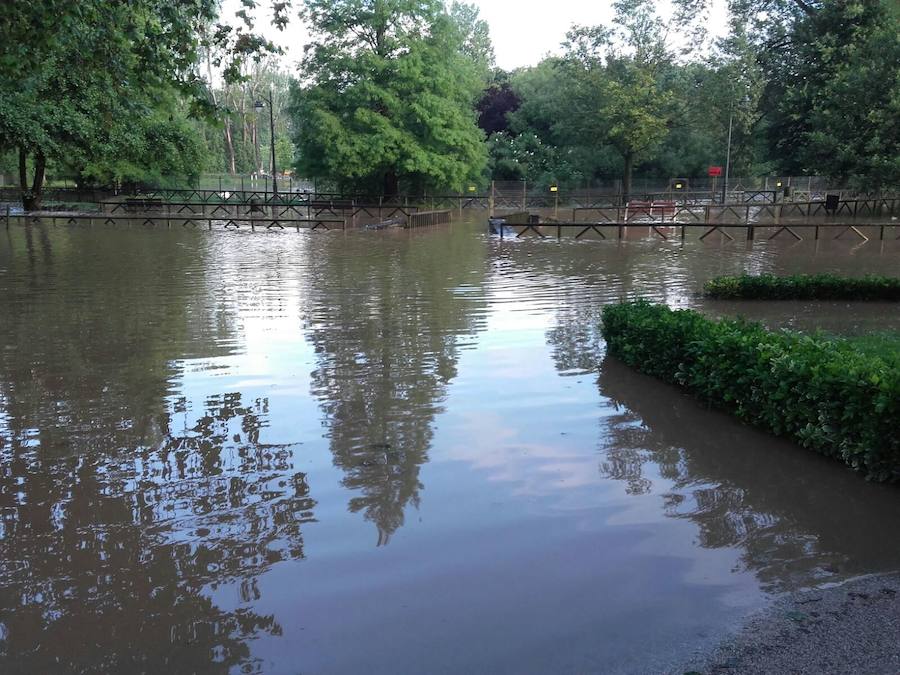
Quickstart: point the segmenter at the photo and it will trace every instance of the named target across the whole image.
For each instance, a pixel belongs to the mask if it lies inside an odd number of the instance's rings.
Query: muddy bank
[[[698,655],[690,662],[670,672],[679,674],[694,673],[706,675],[737,673],[744,675],[779,673],[806,674],[846,674],[893,675],[900,672],[900,574],[859,578],[838,586],[792,593],[780,598],[772,606],[750,619],[740,631],[707,654]]]

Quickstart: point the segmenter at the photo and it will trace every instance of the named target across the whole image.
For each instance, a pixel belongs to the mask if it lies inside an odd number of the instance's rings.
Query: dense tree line
[[[613,27],[576,27],[569,33],[563,56],[547,58],[535,66],[497,75],[479,104],[480,124],[489,137],[493,178],[579,183],[620,175],[627,193],[632,170],[659,177],[703,175],[709,165],[724,165],[729,124],[733,125],[732,172],[739,175],[786,174],[818,174],[857,187],[876,189],[900,184],[900,78],[900,20],[897,5],[879,0],[844,0],[765,2],[731,0],[731,31],[709,51],[680,53],[666,43],[674,28],[690,29],[690,21],[679,16],[666,24],[656,15],[650,0],[617,1]],[[688,9],[700,12],[702,3],[693,2]]]
[[[268,112],[253,105],[272,93],[276,123],[276,164],[342,188],[380,192],[455,190],[496,179],[581,183],[619,179],[627,193],[633,175],[665,177],[704,175],[707,166],[723,164],[731,126],[733,175],[818,174],[855,187],[876,190],[900,184],[900,8],[894,0],[728,0],[729,31],[711,44],[702,35],[709,0],[677,0],[675,14],[661,19],[653,0],[617,0],[611,26],[572,26],[560,54],[508,73],[495,68],[488,29],[474,5],[433,0],[273,0],[277,26],[299,11],[312,37],[297,71],[280,72],[270,56],[278,50],[257,34],[247,11],[238,12],[236,27],[219,21],[217,0],[171,3],[155,0],[115,3],[11,0],[0,21],[0,171],[17,175],[25,207],[37,209],[47,168],[85,183],[180,181],[204,171],[247,173],[271,171]]]
[[[166,177],[185,178],[202,170],[205,160],[199,120],[214,120],[217,112],[200,70],[203,54],[210,51],[225,83],[240,80],[243,63],[275,50],[272,44],[255,32],[249,18],[235,26],[218,23],[219,0],[134,0],[124,3],[95,0],[41,0],[9,0],[0,14],[0,154],[15,167],[25,209],[39,209],[47,168],[82,182],[103,183],[110,181],[158,182]],[[284,22],[287,2],[273,3],[275,22]]]

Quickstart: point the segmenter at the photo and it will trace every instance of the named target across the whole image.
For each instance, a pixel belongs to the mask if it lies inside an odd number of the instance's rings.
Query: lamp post
[[[277,196],[278,192],[276,175],[275,142],[273,100],[272,91],[270,86],[268,97],[264,97],[264,100],[257,100],[254,104],[255,110],[260,110],[268,104],[270,121],[270,133],[272,183],[273,195]]]

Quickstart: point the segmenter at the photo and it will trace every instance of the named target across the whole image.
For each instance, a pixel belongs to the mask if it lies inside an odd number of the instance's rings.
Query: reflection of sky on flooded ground
[[[13,230],[0,244],[0,607],[0,663],[9,671],[56,668],[149,669],[285,672],[655,672],[721,631],[770,592],[897,567],[897,491],[868,484],[840,466],[734,422],[606,358],[598,327],[601,306],[622,297],[646,296],[715,313],[743,312],[776,324],[854,332],[898,325],[894,306],[829,303],[703,303],[695,294],[709,276],[740,271],[891,273],[900,250],[846,243],[679,246],[670,242],[499,241],[485,236],[480,225],[375,234],[217,233],[47,229]]]

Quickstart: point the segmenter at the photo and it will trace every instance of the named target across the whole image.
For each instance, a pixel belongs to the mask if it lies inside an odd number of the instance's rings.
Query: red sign
[[[712,177],[721,176],[722,174],[722,166],[710,166],[708,170],[708,176]]]

